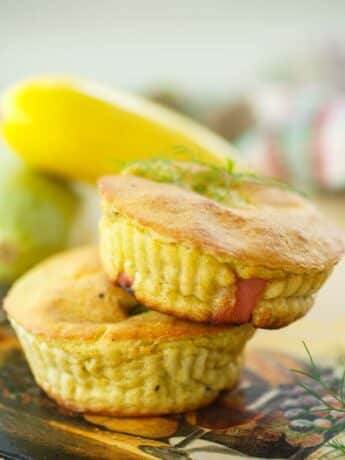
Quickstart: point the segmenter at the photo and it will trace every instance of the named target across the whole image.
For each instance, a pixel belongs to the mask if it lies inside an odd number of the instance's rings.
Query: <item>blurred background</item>
[[[239,146],[245,157],[256,167],[272,175],[280,176],[305,188],[316,183],[327,189],[340,189],[345,185],[344,120],[345,60],[345,1],[334,0],[330,3],[322,0],[279,1],[269,0],[220,1],[202,0],[163,2],[157,0],[97,1],[86,0],[46,2],[42,0],[25,0],[21,2],[1,0],[0,57],[1,61],[0,90],[20,79],[39,74],[62,73],[88,78],[148,95],[203,122]]]
[[[345,3],[341,0],[295,0],[287,2],[280,0],[195,0],[166,2],[157,0],[98,0],[58,0],[49,2],[42,0],[24,0],[20,2],[1,0],[0,7],[1,24],[0,35],[1,68],[0,87],[11,84],[14,80],[42,72],[64,72],[92,78],[133,90],[163,83],[174,85],[189,93],[223,98],[227,95],[248,89],[261,77],[279,72],[281,67],[290,67],[291,60],[303,65],[305,58],[335,42],[343,43],[345,39]]]
[[[281,178],[311,195],[332,219],[345,228],[345,1],[295,0],[287,2],[272,0],[176,0],[172,2],[153,0],[100,1],[82,0],[66,1],[24,0],[20,2],[1,0],[0,5],[0,91],[18,80],[39,74],[60,73],[88,78],[139,93],[188,115],[211,128],[236,146],[243,157],[258,171]],[[342,264],[321,294],[319,303],[332,305],[333,310],[344,317],[341,283],[345,278],[345,268]],[[53,199],[56,190],[51,193],[58,218],[68,220],[73,212],[73,190],[68,192],[68,212]],[[327,317],[329,310],[317,308],[315,313]],[[65,245],[66,234],[59,235],[60,246]],[[85,235],[77,241],[90,238]]]

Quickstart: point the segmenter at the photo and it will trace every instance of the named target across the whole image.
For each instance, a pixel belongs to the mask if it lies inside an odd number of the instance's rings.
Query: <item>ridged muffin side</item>
[[[12,325],[16,332],[36,380],[46,393],[60,404],[75,411],[122,416],[138,416],[177,413],[207,405],[217,397],[220,391],[234,387],[239,379],[243,361],[242,351],[243,343],[234,349],[234,342],[231,333],[162,342],[156,345],[153,341],[126,341],[109,343],[105,346],[96,342],[86,344],[75,342],[51,341],[34,335],[12,321]],[[127,350],[136,350],[137,356],[131,360],[131,353]],[[241,335],[248,338],[248,330]]]
[[[240,277],[245,277],[250,269],[242,265],[218,259],[210,254],[187,245],[173,242],[163,238],[154,232],[139,225],[135,221],[120,215],[112,215],[106,213],[100,223],[100,252],[105,270],[112,280],[119,282],[131,289],[139,301],[145,305],[155,308],[165,313],[196,321],[217,323],[218,317],[225,309],[229,312],[235,303],[236,289],[236,280]],[[329,271],[316,272],[315,274],[288,274],[271,272],[263,267],[256,267],[256,271],[262,278],[266,278],[266,285],[261,299],[253,310],[251,321],[255,327],[274,328],[281,327],[304,316],[313,305],[314,295],[329,276]]]

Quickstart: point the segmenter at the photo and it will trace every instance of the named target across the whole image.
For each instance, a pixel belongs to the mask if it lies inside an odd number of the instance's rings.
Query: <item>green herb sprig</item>
[[[334,440],[332,440],[327,443],[326,446],[333,449],[333,450],[336,455],[336,457],[333,456],[332,458],[345,458],[345,444],[343,441],[336,439]]]
[[[310,351],[305,342],[302,343],[309,359],[310,371],[306,371],[298,369],[292,369],[292,372],[303,376],[317,383],[325,393],[325,395],[321,395],[318,391],[314,389],[302,382],[298,382],[298,385],[304,389],[309,394],[319,401],[323,408],[324,409],[318,409],[319,412],[324,412],[327,416],[331,413],[337,412],[345,415],[345,366],[336,389],[332,389],[324,380],[317,365],[316,364]],[[339,439],[335,439],[327,442],[324,446],[331,448],[333,453],[337,455],[337,458],[342,458],[345,453],[345,442]],[[326,397],[326,396],[330,396],[338,403],[337,406],[332,405]],[[340,427],[334,427],[335,430],[344,431],[344,425],[342,422]]]

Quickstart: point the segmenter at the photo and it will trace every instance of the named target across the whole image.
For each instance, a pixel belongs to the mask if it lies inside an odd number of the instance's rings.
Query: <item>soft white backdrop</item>
[[[345,42],[345,0],[175,0],[171,1],[155,0],[0,0],[0,89],[14,80],[39,73],[50,72],[62,72],[76,74],[97,79],[131,89],[143,87],[156,82],[175,83],[182,86],[188,91],[215,93],[236,89],[253,80],[256,74],[271,63],[300,52],[306,45],[312,47],[324,39],[336,38]]]

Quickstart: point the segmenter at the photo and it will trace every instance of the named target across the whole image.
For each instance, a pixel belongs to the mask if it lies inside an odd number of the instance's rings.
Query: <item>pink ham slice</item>
[[[115,283],[122,287],[127,289],[131,287],[133,283],[133,280],[128,277],[125,272],[121,272],[118,276]]]
[[[250,322],[253,310],[260,300],[264,292],[267,282],[261,279],[254,278],[249,280],[239,279],[237,280],[236,285],[235,304],[232,306],[228,305],[224,305],[215,312],[212,319],[214,323],[222,324],[226,323],[237,324],[242,324]]]
[[[232,312],[232,319],[234,323],[239,324],[245,323],[250,321],[252,313],[255,307],[260,300],[262,296],[266,286],[266,281],[261,279],[254,278],[246,280],[237,279],[236,302],[234,308]]]

